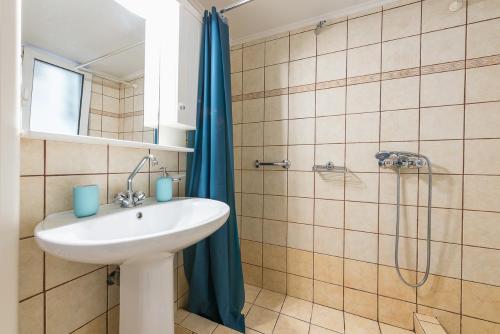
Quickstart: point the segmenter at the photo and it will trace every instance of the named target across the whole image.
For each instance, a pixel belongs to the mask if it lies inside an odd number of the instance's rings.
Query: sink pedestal
[[[140,333],[157,334],[174,333],[174,300],[173,263],[174,255],[170,253],[164,252],[157,254],[144,256],[125,261],[120,267],[120,334],[136,334]]]

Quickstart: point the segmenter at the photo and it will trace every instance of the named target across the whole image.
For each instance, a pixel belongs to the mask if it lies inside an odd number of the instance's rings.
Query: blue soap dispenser
[[[172,200],[173,178],[169,176],[167,172],[165,167],[161,167],[160,170],[162,170],[162,176],[159,177],[156,182],[156,198],[158,202],[166,202]]]

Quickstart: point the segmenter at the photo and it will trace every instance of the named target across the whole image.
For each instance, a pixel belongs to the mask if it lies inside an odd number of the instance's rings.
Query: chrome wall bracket
[[[291,162],[288,160],[283,160],[279,162],[262,162],[258,160],[255,161],[255,166],[256,168],[260,168],[260,166],[276,166],[281,167],[285,169],[289,169],[291,165]]]

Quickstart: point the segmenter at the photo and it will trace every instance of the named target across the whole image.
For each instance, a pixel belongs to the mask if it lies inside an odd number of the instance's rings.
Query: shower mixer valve
[[[421,168],[426,166],[426,160],[420,156],[413,153],[407,152],[399,152],[379,151],[375,156],[378,161],[378,166],[385,168]]]

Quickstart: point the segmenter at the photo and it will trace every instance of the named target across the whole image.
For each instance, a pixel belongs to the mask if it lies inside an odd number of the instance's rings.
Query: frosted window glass
[[[83,75],[54,65],[37,60],[34,63],[33,82],[31,104],[30,129],[36,131],[64,134],[77,135],[79,132],[79,124],[83,83]]]

